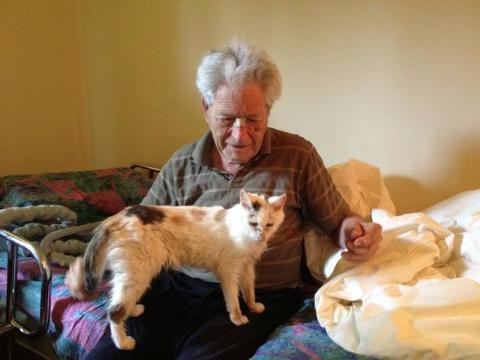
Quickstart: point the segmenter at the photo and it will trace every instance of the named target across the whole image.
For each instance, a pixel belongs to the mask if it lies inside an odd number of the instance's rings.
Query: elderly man
[[[236,327],[229,320],[217,279],[212,274],[200,269],[186,267],[177,272],[163,272],[154,282],[142,301],[146,306],[144,316],[129,319],[128,330],[137,340],[137,348],[131,352],[117,350],[107,333],[88,357],[92,359],[133,358],[220,359],[248,359],[276,327],[288,319],[302,305],[301,278],[304,228],[307,221],[315,223],[343,249],[343,258],[353,261],[365,261],[375,254],[381,239],[381,229],[377,224],[367,223],[352,213],[337,191],[313,145],[301,137],[268,127],[269,110],[281,94],[281,79],[278,69],[266,53],[236,39],[225,49],[212,51],[204,56],[197,72],[197,85],[202,97],[203,111],[210,131],[197,141],[183,147],[166,163],[143,202],[147,204],[170,205],[219,205],[230,207],[238,202],[240,189],[271,195],[287,193],[284,222],[256,267],[256,289],[258,301],[265,303],[266,309],[262,314],[249,314],[250,323]]]

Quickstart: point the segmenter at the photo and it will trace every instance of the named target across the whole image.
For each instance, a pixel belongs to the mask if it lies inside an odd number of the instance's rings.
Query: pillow
[[[366,219],[371,219],[371,213],[372,209],[377,208],[385,210],[394,216],[396,213],[396,209],[391,198],[378,167],[369,164],[358,160],[352,159],[345,163],[332,166],[328,169],[337,189],[348,204],[353,212],[361,216]]]

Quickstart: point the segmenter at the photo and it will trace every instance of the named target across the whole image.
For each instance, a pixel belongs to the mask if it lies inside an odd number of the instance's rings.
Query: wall
[[[1,135],[0,148],[0,175],[57,171],[91,167],[88,133],[88,124],[85,115],[83,80],[79,52],[79,12],[75,1],[8,1],[0,1],[0,131]]]
[[[206,130],[194,84],[195,70],[201,56],[208,49],[224,45],[233,35],[238,35],[266,49],[278,63],[284,78],[284,95],[273,109],[271,120],[273,126],[303,135],[314,143],[328,165],[357,158],[379,166],[400,212],[418,210],[463,190],[480,187],[480,57],[480,1],[301,1],[229,0],[171,1],[114,2],[89,1],[83,6],[88,63],[90,113],[96,165],[140,161],[161,165],[178,146],[196,138]]]
[[[379,166],[400,212],[419,210],[460,191],[480,187],[480,46],[480,2],[475,0],[396,0],[331,0],[298,1],[280,0],[218,0],[106,1],[84,0],[79,2],[79,70],[85,80],[66,82],[75,89],[85,83],[83,110],[88,121],[87,154],[91,153],[93,167],[116,166],[139,162],[161,165],[175,149],[201,135],[206,129],[194,83],[195,71],[201,56],[207,49],[224,45],[233,35],[238,35],[266,49],[278,63],[284,77],[284,94],[271,112],[271,125],[303,135],[313,142],[328,166],[354,157]],[[51,34],[62,39],[75,41],[74,30],[62,35]],[[56,15],[49,14],[48,27],[70,27],[50,23]],[[41,78],[37,87],[38,93],[49,80]],[[58,57],[49,59],[51,68],[58,67]],[[58,102],[57,92],[50,88],[50,97]],[[59,9],[67,7],[61,2],[52,2]],[[18,117],[29,119],[34,110],[24,110],[28,116]],[[76,46],[74,42],[68,52],[74,55]],[[53,46],[42,38],[41,46]],[[26,52],[32,57],[34,46]],[[36,131],[39,124],[31,124]],[[22,15],[21,21],[30,19]]]

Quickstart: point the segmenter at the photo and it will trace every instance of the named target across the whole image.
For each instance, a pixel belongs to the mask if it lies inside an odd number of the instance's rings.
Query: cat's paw
[[[265,306],[261,303],[257,302],[250,305],[249,306],[249,310],[253,313],[261,313],[265,310]]]
[[[144,313],[145,308],[144,305],[140,304],[136,304],[133,309],[130,315],[130,316],[135,317],[137,317]]]
[[[133,350],[135,347],[135,340],[130,336],[126,336],[117,344],[116,344],[119,349],[124,350]]]
[[[247,317],[241,314],[230,314],[230,319],[235,325],[240,326],[248,323],[249,321]]]

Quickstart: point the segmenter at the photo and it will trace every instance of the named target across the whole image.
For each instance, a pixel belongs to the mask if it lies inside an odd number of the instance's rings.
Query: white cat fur
[[[73,297],[81,300],[92,298],[106,267],[113,273],[108,311],[112,339],[117,348],[127,350],[135,348],[135,340],[126,334],[124,322],[130,316],[138,316],[143,313],[143,305],[137,303],[150,285],[151,280],[165,268],[177,269],[183,265],[199,267],[214,272],[221,284],[230,320],[237,325],[248,324],[248,318],[241,313],[238,296],[240,291],[251,312],[260,313],[264,311],[264,305],[255,301],[254,284],[255,280],[254,265],[265,249],[268,240],[282,223],[284,216],[283,208],[286,201],[286,195],[276,196],[267,199],[262,195],[250,194],[241,189],[240,196],[240,203],[227,210],[222,207],[170,206],[136,206],[128,208],[102,222],[96,230],[85,254],[85,258],[80,257],[70,266],[65,282]]]

